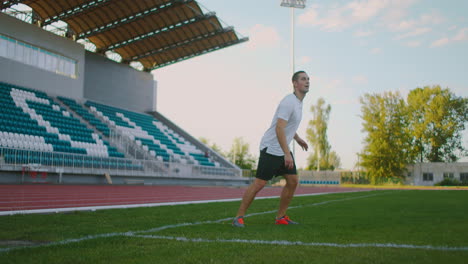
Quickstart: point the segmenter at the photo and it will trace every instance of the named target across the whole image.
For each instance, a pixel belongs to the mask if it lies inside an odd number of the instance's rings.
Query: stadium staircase
[[[83,120],[84,123],[88,123],[90,127],[94,128],[96,132],[101,134],[105,139],[109,141],[121,151],[128,158],[140,160],[157,160],[152,156],[148,154],[143,148],[134,141],[128,138],[123,138],[119,132],[109,127],[104,118],[91,114],[84,106],[73,99],[59,96],[57,98],[64,106],[69,108],[72,112],[76,113],[79,118]],[[150,162],[145,164],[147,171],[155,171],[167,174],[168,170],[164,164],[158,163],[152,163]]]
[[[86,101],[85,105],[119,131],[133,140],[152,156],[161,161],[168,162],[176,162],[184,164],[191,164],[212,167],[220,167],[219,163],[211,161],[206,155],[187,140],[168,127],[160,121],[149,115],[130,111],[90,101]]]

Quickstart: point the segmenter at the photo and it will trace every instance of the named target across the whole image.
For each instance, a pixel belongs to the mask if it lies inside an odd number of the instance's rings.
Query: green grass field
[[[1,229],[0,234],[0,263],[468,263],[468,191],[383,190],[379,191],[334,194],[303,197],[297,197],[293,200],[289,214],[292,219],[302,224],[291,226],[274,226],[275,209],[278,205],[278,199],[256,200],[248,212],[253,215],[246,217],[246,228],[240,229],[231,227],[230,221],[240,202],[230,202],[131,209],[109,210],[65,214],[0,216]],[[19,248],[17,241],[29,242],[30,246]]]

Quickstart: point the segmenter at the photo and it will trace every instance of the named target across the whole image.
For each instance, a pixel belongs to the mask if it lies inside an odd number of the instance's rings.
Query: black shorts
[[[292,169],[285,168],[285,163],[284,156],[277,156],[266,153],[267,147],[261,150],[256,174],[256,178],[258,178],[266,181],[271,180],[274,176],[292,175],[296,175],[297,173],[294,157],[291,152],[293,160],[294,165]]]

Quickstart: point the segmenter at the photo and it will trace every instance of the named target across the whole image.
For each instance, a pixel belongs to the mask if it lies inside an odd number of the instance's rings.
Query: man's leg
[[[250,206],[255,197],[260,190],[264,187],[267,182],[267,181],[257,178],[255,178],[255,181],[248,187],[243,196],[242,201],[237,214],[236,217],[240,216],[244,216],[247,210]]]
[[[277,216],[278,218],[282,217],[287,214],[286,213],[288,207],[293,197],[298,184],[298,175],[285,175],[286,183],[286,185],[284,186],[281,194],[280,205]]]

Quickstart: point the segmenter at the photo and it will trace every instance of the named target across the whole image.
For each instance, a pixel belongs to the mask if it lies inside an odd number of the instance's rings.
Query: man
[[[307,151],[308,147],[307,143],[299,137],[296,133],[302,117],[302,102],[309,89],[309,76],[303,71],[299,71],[293,74],[292,81],[294,89],[294,93],[286,96],[280,103],[275,113],[270,127],[265,133],[261,141],[260,148],[260,155],[257,172],[255,180],[244,193],[241,204],[232,224],[235,227],[244,227],[244,215],[259,191],[264,187],[268,180],[270,180],[275,176],[283,175],[286,180],[286,184],[283,189],[281,195],[280,204],[276,219],[276,224],[288,225],[289,224],[297,224],[286,215],[286,211],[298,185],[298,177],[295,162],[292,154],[289,149],[290,142],[294,139],[303,149]]]

